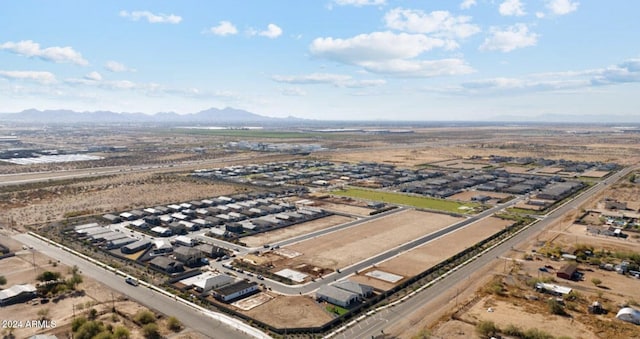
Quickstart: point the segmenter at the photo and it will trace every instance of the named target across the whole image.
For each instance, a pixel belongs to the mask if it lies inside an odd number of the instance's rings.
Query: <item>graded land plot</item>
[[[316,200],[316,204],[313,206],[320,208],[336,213],[343,213],[356,216],[362,217],[369,216],[373,209],[349,204],[341,204],[323,200]]]
[[[338,225],[355,220],[354,218],[338,215],[332,215],[327,217],[322,218],[296,225],[258,234],[253,236],[243,237],[241,241],[251,247],[255,247],[276,242],[300,235]]]
[[[480,241],[513,224],[513,221],[501,219],[493,217],[489,217],[469,225],[464,228],[434,240],[417,248],[413,249],[382,263],[376,266],[380,270],[400,275],[407,277],[414,276],[473,245]]]
[[[603,171],[591,170],[593,171],[589,171],[582,174],[583,177],[598,178],[602,178],[606,176],[611,172],[607,171]]]
[[[231,304],[242,310],[248,311],[265,303],[273,299],[273,296],[266,293],[259,293],[255,295],[248,298],[242,299]]]
[[[334,232],[286,247],[304,254],[291,260],[287,266],[292,267],[305,263],[324,268],[337,269],[348,266],[422,236],[433,232],[464,219],[442,214],[411,210],[406,210],[378,218],[347,229]]]
[[[278,295],[273,299],[263,304],[243,313],[255,319],[266,323],[272,326],[279,328],[314,327],[323,325],[333,318],[323,307],[308,296],[284,296]]]
[[[537,170],[538,173],[549,174],[556,174],[563,171],[563,168],[557,167],[544,167]]]
[[[437,162],[431,163],[430,165],[446,168],[458,169],[471,170],[478,170],[489,166],[488,164],[484,163],[473,162],[462,160],[447,160],[449,161]]]
[[[473,197],[481,195],[490,197],[493,199],[498,200],[506,198],[513,195],[506,193],[493,192],[481,191],[464,191],[451,196],[450,195],[449,199],[459,201],[471,202]]]
[[[532,167],[518,166],[504,166],[503,169],[507,172],[513,174],[524,174],[528,173],[533,169]]]
[[[351,188],[343,190],[333,191],[332,194],[357,198],[388,203],[415,207],[420,208],[456,213],[474,213],[476,207],[482,206],[476,203],[462,203],[454,201],[418,196],[412,196],[403,194],[363,189]]]
[[[375,155],[376,161],[383,163],[390,163],[403,166],[417,166],[421,164],[441,161],[451,159],[451,155],[434,154],[433,149],[414,149],[409,148],[405,149],[392,149],[388,150],[382,149],[375,150]],[[371,150],[364,151],[337,152],[333,153],[335,160],[355,163],[362,162],[371,161],[372,157]]]

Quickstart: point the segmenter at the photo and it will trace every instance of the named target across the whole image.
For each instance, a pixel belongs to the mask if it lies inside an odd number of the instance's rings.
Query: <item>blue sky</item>
[[[502,115],[533,116],[544,114],[638,114],[640,94],[640,2],[625,0],[457,0],[403,1],[383,0],[263,1],[0,1],[0,112],[13,112],[31,108],[43,109],[104,110],[150,113],[172,111],[185,114],[213,107],[221,108],[231,106],[274,117],[293,116],[316,119],[385,120],[480,120]]]

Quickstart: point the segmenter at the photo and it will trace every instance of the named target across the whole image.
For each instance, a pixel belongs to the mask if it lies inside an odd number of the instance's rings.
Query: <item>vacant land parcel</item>
[[[290,238],[296,236],[319,230],[345,223],[355,219],[339,215],[332,215],[324,218],[314,220],[300,224],[263,233],[256,235],[242,238],[242,241],[250,247],[254,247],[261,246],[265,244],[269,244]]]
[[[471,224],[464,228],[434,240],[424,245],[404,253],[377,266],[378,269],[407,277],[416,275],[475,244],[487,238],[501,230],[513,224],[513,221],[500,219],[494,217],[490,217]]]
[[[426,209],[437,210],[456,213],[473,213],[480,204],[470,203],[461,203],[453,201],[424,197],[410,196],[401,194],[378,191],[352,188],[333,192],[333,194],[338,195],[375,201],[379,201],[387,203],[403,205]]]
[[[290,265],[294,266],[305,263],[325,268],[336,269],[348,266],[422,236],[436,231],[463,219],[443,214],[424,212],[413,210],[408,210],[381,217],[376,219],[353,227],[301,242],[287,248],[304,254],[293,259]]]

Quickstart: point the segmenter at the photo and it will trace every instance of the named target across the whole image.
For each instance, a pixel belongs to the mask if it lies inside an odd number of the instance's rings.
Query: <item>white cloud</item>
[[[524,10],[524,4],[519,1],[521,0],[506,0],[500,4],[499,9],[499,13],[504,16],[523,16],[527,13]]]
[[[358,7],[367,6],[385,5],[386,4],[386,0],[334,0],[334,3],[341,6],[354,6]]]
[[[459,75],[473,73],[474,69],[461,59],[450,58],[452,59],[428,60],[410,60],[396,59],[380,62],[363,62],[361,66],[371,72],[402,77],[429,77]]]
[[[36,57],[46,61],[50,61],[58,63],[71,63],[83,66],[89,65],[88,61],[83,58],[82,55],[70,47],[50,47],[42,49],[39,44],[31,40],[25,40],[17,42],[7,42],[0,45],[0,50],[5,50],[20,55],[28,57]]]
[[[216,35],[223,36],[234,35],[238,33],[238,31],[235,25],[228,21],[220,21],[218,26],[211,27],[209,31],[214,34]]]
[[[283,88],[281,91],[281,94],[287,96],[306,96],[307,94],[305,91],[299,88],[295,87],[291,87],[287,88]]]
[[[489,92],[508,94],[523,92],[558,91],[585,88],[596,86],[605,86],[629,83],[640,83],[640,59],[630,59],[621,63],[601,68],[573,71],[538,73],[526,75],[521,78],[508,78],[502,77],[476,80],[462,83],[460,87],[451,89],[451,92],[456,92],[466,94],[481,94]]]
[[[477,0],[465,0],[459,5],[460,9],[468,9],[477,4],[476,1]]]
[[[573,12],[577,10],[580,2],[568,0],[551,0],[547,2],[546,7],[550,10],[552,14],[559,15],[564,15]]]
[[[423,34],[416,34],[384,32],[376,32],[368,34],[362,34],[348,39],[318,38],[313,41],[310,47],[311,53],[315,56],[347,64],[359,66],[369,72],[405,77],[429,77],[442,75],[463,74],[469,73],[474,70],[461,59],[425,60],[416,60],[415,58],[427,51],[437,48],[450,48],[450,43],[445,40],[429,37]]]
[[[52,73],[44,71],[6,71],[0,70],[0,77],[11,80],[24,80],[35,81],[44,84],[48,84],[53,83],[56,81],[55,77]]]
[[[466,16],[453,16],[447,11],[436,11],[429,13],[419,10],[396,8],[385,14],[384,20],[387,27],[392,29],[404,31],[412,33],[429,33],[435,37],[456,38],[465,38],[480,32],[480,28],[476,25],[470,23],[472,17]]]
[[[102,79],[102,78],[101,74],[95,71],[94,71],[85,75],[84,78],[88,80],[97,81],[101,81]]]
[[[150,23],[164,23],[177,24],[182,21],[182,17],[172,14],[168,14],[170,15],[160,13],[156,14],[148,11],[134,11],[130,12],[123,10],[119,12],[119,16],[129,19],[133,21],[138,21],[141,19],[146,19]]]
[[[278,37],[283,33],[282,29],[278,26],[274,24],[270,23],[267,27],[267,30],[257,33],[261,36],[268,37],[266,38],[274,39]]]
[[[491,35],[485,39],[484,43],[480,46],[480,50],[486,50],[490,51],[497,50],[504,52],[508,52],[517,49],[536,45],[539,35],[529,31],[528,27],[525,24],[520,23],[507,27],[504,31],[494,27],[491,30]]]
[[[115,72],[135,72],[136,70],[132,68],[130,68],[123,64],[115,61],[107,61],[105,65],[105,67],[108,71]]]
[[[445,46],[445,41],[440,39],[431,38],[421,34],[415,34],[384,32],[375,32],[368,34],[361,34],[351,38],[343,39],[329,37],[325,38],[315,38],[310,47],[311,53],[316,56],[332,60],[348,63],[357,64],[362,61],[373,61],[380,60],[412,58],[417,56],[426,51]]]
[[[330,84],[337,87],[359,88],[370,87],[374,87],[384,85],[387,81],[380,79],[357,80],[348,75],[325,73],[312,73],[305,75],[291,76],[275,75],[271,78],[276,82],[294,84]]]
[[[541,19],[545,17],[545,14],[542,12],[536,12],[535,14],[536,18]]]

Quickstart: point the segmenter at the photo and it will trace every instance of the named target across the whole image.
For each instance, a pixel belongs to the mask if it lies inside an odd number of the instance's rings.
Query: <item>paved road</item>
[[[136,287],[130,285],[125,282],[123,277],[106,270],[61,249],[50,245],[26,234],[21,234],[13,237],[19,241],[52,258],[58,259],[63,263],[70,266],[77,265],[80,269],[83,275],[88,276],[108,286],[112,289],[150,308],[171,316],[177,317],[184,325],[201,333],[210,338],[231,339],[244,339],[253,337],[236,330],[228,325],[171,298],[140,285]]]
[[[572,200],[546,215],[543,219],[485,254],[476,260],[449,275],[405,302],[379,313],[374,316],[336,336],[336,338],[369,338],[380,335],[384,329],[397,322],[405,319],[424,305],[444,293],[452,293],[449,289],[459,282],[469,277],[493,261],[497,260],[507,252],[540,232],[570,211],[578,208],[591,197],[606,188],[608,184],[616,181],[636,169],[640,168],[640,165],[631,168],[627,168],[615,174],[591,188]]]

